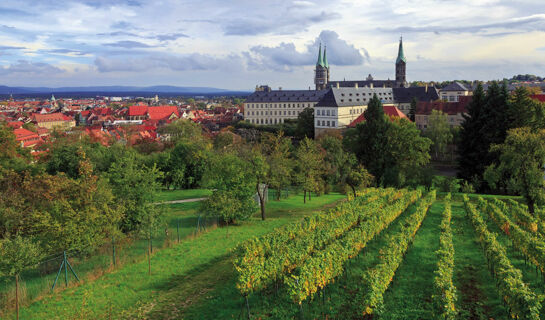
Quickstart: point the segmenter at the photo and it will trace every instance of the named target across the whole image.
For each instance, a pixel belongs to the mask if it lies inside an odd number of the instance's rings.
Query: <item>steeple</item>
[[[396,60],[396,64],[402,61],[406,63],[406,59],[404,55],[402,40],[402,37],[400,37],[399,47],[398,51],[398,55]]]
[[[324,67],[324,62],[322,56],[321,44],[320,42],[319,49],[319,53],[317,62],[316,66],[319,66]]]
[[[323,60],[324,66],[325,68],[329,68],[328,62],[327,60],[326,51],[327,47],[325,45],[324,48],[324,53]]]

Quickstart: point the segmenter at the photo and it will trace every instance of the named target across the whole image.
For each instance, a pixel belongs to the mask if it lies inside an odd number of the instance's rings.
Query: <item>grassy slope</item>
[[[495,282],[487,268],[487,262],[479,244],[475,231],[468,218],[461,202],[453,202],[452,211],[452,219],[453,241],[455,253],[455,262],[454,285],[456,286],[458,295],[458,306],[461,315],[461,319],[507,319],[508,316],[496,289]]]
[[[174,288],[183,288],[188,279],[201,279],[222,274],[205,272],[211,267],[230,266],[230,250],[242,240],[268,232],[277,227],[300,218],[302,216],[345,197],[339,194],[331,194],[320,197],[315,197],[306,205],[302,205],[302,196],[295,196],[276,202],[272,201],[268,204],[269,210],[269,219],[263,222],[256,217],[237,226],[229,227],[228,232],[225,228],[215,229],[166,249],[155,252],[152,261],[152,276],[147,276],[147,261],[129,264],[92,282],[87,282],[77,287],[70,288],[61,293],[50,295],[22,310],[22,319],[50,319],[73,318],[93,319],[97,318],[120,317],[135,318],[152,310],[157,301],[164,301],[163,295],[167,295]],[[191,299],[206,292],[206,288],[195,283],[191,284]],[[191,225],[188,220],[184,225]],[[193,225],[187,232],[192,232]]]
[[[49,292],[55,278],[56,273],[61,261],[60,254],[58,259],[47,262],[47,270],[45,265],[40,265],[41,273],[39,269],[27,270],[21,277],[22,281],[21,284],[24,294],[21,301],[24,303],[31,301],[44,294]],[[164,216],[164,220],[169,229],[169,237],[171,241],[177,240],[177,220],[180,224],[180,238],[184,238],[190,235],[194,232],[197,221],[196,211],[198,207],[198,203],[184,203],[165,206]],[[102,249],[95,253],[90,257],[80,258],[69,253],[69,257],[70,261],[80,278],[88,280],[95,278],[112,267],[112,254],[111,243],[108,241]],[[118,264],[134,263],[145,259],[145,253],[147,249],[147,240],[137,240],[126,239],[122,241],[117,240],[116,247],[116,256]],[[163,227],[155,234],[153,242],[155,249],[160,248],[166,245],[166,235]],[[4,282],[0,280],[0,293],[9,290],[10,294],[10,300],[14,295],[14,286],[13,281]],[[61,278],[58,287],[61,291],[64,286],[64,279]],[[3,307],[4,301],[0,301],[0,309]],[[44,274],[44,270],[49,271]],[[2,315],[2,310],[0,310],[0,315]]]
[[[329,318],[340,319],[345,319],[357,317],[358,301],[355,294],[360,287],[363,272],[377,263],[380,249],[385,243],[385,237],[394,234],[400,230],[399,221],[414,211],[414,206],[412,206],[375,239],[371,241],[361,253],[347,264],[347,272],[334,283],[328,286],[326,290],[325,301],[318,294],[312,302],[303,304],[304,318],[309,319],[321,318],[326,313]],[[235,287],[236,279],[236,273],[231,265],[220,265],[213,269],[223,272],[224,276],[218,276],[214,286],[210,285],[205,295],[196,299],[188,295],[186,290],[182,289],[178,291],[179,296],[174,296],[170,299],[171,305],[162,307],[149,315],[151,319],[179,318],[188,319],[221,319],[236,318],[241,313],[244,301]],[[249,301],[252,317],[256,319],[262,318],[283,319],[298,318],[300,314],[299,308],[289,299],[285,288],[280,288],[277,293],[272,287],[269,291],[251,295]],[[188,307],[184,302],[191,298],[193,304]],[[197,277],[200,284],[201,277]]]

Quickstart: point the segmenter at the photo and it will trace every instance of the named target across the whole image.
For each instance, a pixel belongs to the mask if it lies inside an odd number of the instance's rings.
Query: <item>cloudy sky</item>
[[[313,66],[316,62],[319,42],[327,46],[332,80],[361,79],[372,73],[375,79],[394,78],[394,65],[399,37],[403,34],[408,80],[495,79],[528,73],[545,76],[545,3],[541,0],[510,1],[506,0],[364,0],[274,0],[152,0],[1,0],[0,5],[0,85],[19,86],[156,85],[207,86],[230,89],[252,90],[256,84],[268,84],[274,87],[303,88],[313,85]]]

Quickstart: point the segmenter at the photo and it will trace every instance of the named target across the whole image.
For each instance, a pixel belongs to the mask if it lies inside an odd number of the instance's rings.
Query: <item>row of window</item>
[[[282,115],[282,111],[270,111],[270,114],[269,111],[248,111],[248,115],[253,115],[251,116],[258,115],[256,116],[263,115],[272,115]],[[294,111],[288,110],[289,111],[284,110],[283,113],[284,116],[288,115],[289,116],[293,115],[294,116],[299,114],[300,112],[301,111],[297,111],[293,110]]]
[[[285,104],[287,103],[271,104],[266,103],[264,104],[247,104],[245,105],[249,108],[283,108],[300,108],[311,107],[312,104],[308,103],[308,104],[301,103],[303,104],[296,103],[298,104],[292,103],[294,104],[289,103]]]
[[[335,116],[335,110],[324,110],[316,109],[317,114],[315,115],[320,116]]]
[[[384,98],[380,98],[381,102],[393,101],[393,98],[391,97],[386,97]],[[358,99],[355,99],[355,102],[360,102],[360,98],[356,98]],[[365,97],[361,102],[366,102],[367,100]],[[348,100],[348,102],[352,102],[353,101],[350,97]],[[340,99],[340,102],[344,102],[344,99]]]
[[[253,124],[278,124],[283,123],[283,119],[247,119]]]
[[[362,108],[358,108],[356,109],[350,109],[350,114],[360,114],[364,112],[364,109]]]
[[[331,127],[335,127],[335,121],[323,120],[317,120],[317,126]]]
[[[385,92],[384,91],[384,96],[390,95],[390,97],[392,93],[390,92]],[[367,94],[370,96],[373,96],[374,93],[371,92]],[[378,92],[378,95],[381,96],[383,95],[383,93],[382,92]],[[349,93],[348,96],[353,96],[353,94],[351,93]],[[358,93],[356,93],[355,96],[360,96],[360,94]],[[343,93],[341,93],[341,96],[345,96],[345,94]],[[362,96],[365,96],[365,93],[361,93]]]

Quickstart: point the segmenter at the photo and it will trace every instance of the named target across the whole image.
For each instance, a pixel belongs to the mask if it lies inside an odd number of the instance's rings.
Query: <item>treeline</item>
[[[472,102],[468,106],[468,112],[461,127],[458,147],[459,157],[459,177],[470,183],[478,192],[505,193],[519,194],[524,196],[532,213],[534,204],[543,202],[543,170],[545,163],[545,104],[530,98],[530,94],[526,88],[522,87],[517,88],[513,94],[509,95],[506,83],[500,84],[493,82],[485,93],[481,85],[474,90]]]

